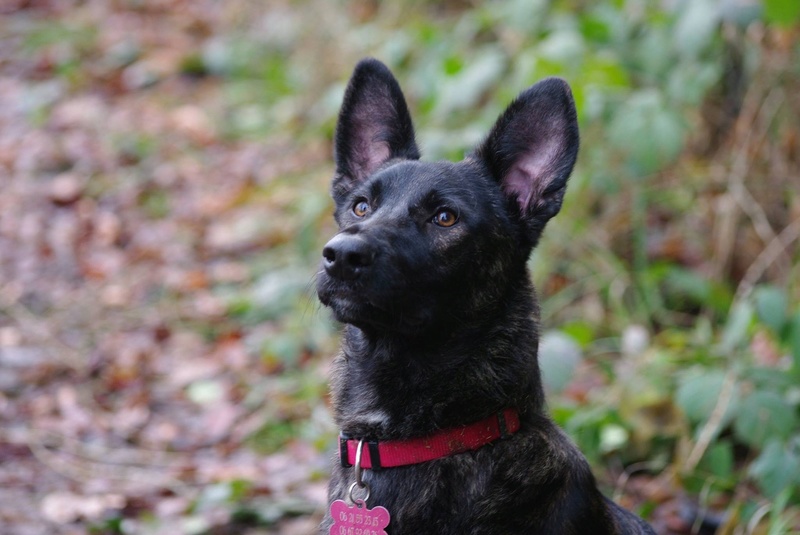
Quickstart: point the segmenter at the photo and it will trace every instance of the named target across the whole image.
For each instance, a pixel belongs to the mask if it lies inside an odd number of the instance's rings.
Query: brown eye
[[[369,205],[366,200],[362,199],[355,204],[353,208],[353,212],[356,216],[361,217],[365,216],[369,209]]]
[[[453,211],[446,209],[441,210],[434,216],[433,221],[436,225],[443,227],[450,227],[454,225],[457,221],[457,217]]]

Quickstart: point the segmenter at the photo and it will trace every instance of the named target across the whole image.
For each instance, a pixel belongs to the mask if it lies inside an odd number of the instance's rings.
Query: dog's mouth
[[[320,301],[332,310],[336,320],[342,323],[351,324],[359,328],[389,332],[412,333],[422,330],[428,322],[423,307],[415,307],[403,306],[407,299],[386,297],[380,299],[365,289],[362,284],[348,284],[325,277],[320,277],[317,288]]]

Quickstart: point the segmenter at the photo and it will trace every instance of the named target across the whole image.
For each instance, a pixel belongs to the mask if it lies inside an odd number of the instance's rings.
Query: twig
[[[777,89],[773,89],[757,104],[762,94],[762,86],[758,85],[749,90],[743,106],[744,111],[737,122],[737,130],[744,130],[743,139],[734,150],[736,156],[730,168],[727,178],[729,194],[751,221],[755,231],[765,244],[776,238],[776,233],[769,222],[764,209],[753,196],[745,185],[745,178],[750,171],[751,163],[749,158],[750,148],[764,137],[785,99],[785,95]],[[729,234],[724,234],[725,240],[719,242],[715,252],[717,274],[727,265],[733,251],[734,242]],[[723,219],[718,228],[729,230],[729,226],[736,220],[737,211],[727,204],[721,215]],[[754,127],[759,118],[764,126],[757,131]],[[756,132],[760,133],[759,139],[753,139]],[[788,265],[790,259],[786,258],[783,263]]]
[[[726,413],[732,399],[736,382],[736,375],[733,371],[729,371],[726,375],[723,382],[717,402],[709,418],[704,425],[694,446],[686,460],[683,466],[683,472],[688,473],[694,470],[709,446],[718,433],[722,425]]]
[[[186,456],[174,453],[152,450],[125,448],[113,448],[97,444],[88,444],[49,430],[29,428],[10,432],[0,429],[0,442],[27,446],[37,460],[52,470],[76,481],[93,481],[100,477],[111,480],[149,486],[163,486],[175,489],[189,486],[175,475],[180,472],[186,461]]]
[[[664,467],[663,463],[658,461],[642,461],[630,465],[618,476],[613,497],[614,501],[618,502],[623,494],[628,482],[633,474],[646,470],[651,471],[662,470]]]
[[[754,128],[751,128],[746,135],[745,139],[740,148],[731,170],[730,181],[730,190],[739,205],[752,221],[755,231],[764,242],[771,240],[776,234],[770,224],[764,210],[751,194],[744,184],[744,180],[750,169],[750,162],[748,158],[748,149],[751,144]],[[758,118],[764,117],[765,126],[762,131],[762,137],[774,120],[783,101],[781,93],[777,89],[773,89],[764,99],[753,120],[753,125]]]
[[[717,217],[715,221],[713,233],[714,238],[713,243],[714,250],[713,257],[713,272],[715,277],[720,278],[725,274],[730,264],[736,240],[738,214],[737,203],[731,192],[720,196],[716,206]]]
[[[129,463],[118,463],[97,459],[97,453],[112,451],[107,448],[95,448],[94,452],[87,451],[86,445],[73,441],[73,451],[65,450],[54,450],[46,444],[47,439],[56,439],[63,442],[69,440],[52,432],[32,430],[25,438],[26,444],[37,459],[52,470],[77,481],[91,481],[101,478],[122,482],[148,486],[162,486],[176,489],[186,487],[185,483],[172,474],[180,468],[176,463],[148,466],[140,460]],[[143,453],[134,451],[134,455]]]
[[[748,297],[757,282],[769,267],[792,243],[800,238],[800,218],[794,221],[780,232],[762,251],[756,259],[749,267],[741,281],[737,289],[734,302],[740,302]]]
[[[699,496],[699,505],[696,517],[691,528],[691,533],[696,534],[700,533],[702,525],[708,514],[708,507],[707,505],[714,480],[714,478],[710,478],[705,481]]]
[[[756,533],[756,530],[762,519],[770,512],[772,508],[771,504],[768,503],[761,506],[753,515],[747,525],[747,529],[746,533],[749,535]]]
[[[85,368],[86,360],[77,349],[69,345],[50,333],[48,329],[38,317],[34,314],[22,303],[18,300],[14,300],[6,303],[0,302],[4,312],[17,324],[24,333],[41,342],[48,342],[58,347],[52,352],[62,363],[75,370],[80,370]]]

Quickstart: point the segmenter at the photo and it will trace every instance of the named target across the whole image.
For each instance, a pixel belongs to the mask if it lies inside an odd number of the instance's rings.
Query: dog
[[[601,495],[586,459],[546,413],[542,382],[537,360],[539,308],[526,263],[548,220],[558,213],[578,152],[579,138],[574,99],[565,80],[548,78],[523,91],[504,111],[482,143],[460,162],[422,162],[408,108],[397,80],[386,66],[373,58],[358,63],[347,86],[335,133],[335,172],[331,188],[339,231],[324,247],[316,285],[319,299],[343,325],[342,349],[331,365],[331,397],[335,421],[340,428],[339,455],[329,486],[330,508],[320,526],[320,533],[373,535],[654,534],[648,523]]]

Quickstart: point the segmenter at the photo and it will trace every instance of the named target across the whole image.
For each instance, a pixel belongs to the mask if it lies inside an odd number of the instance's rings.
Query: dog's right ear
[[[336,172],[332,186],[332,195],[337,204],[354,185],[372,174],[385,162],[394,158],[419,159],[420,155],[414,137],[414,130],[404,97],[397,81],[387,67],[378,60],[367,58],[358,63],[349,82],[339,116],[335,138],[335,154]]]
[[[570,88],[565,81],[557,78],[549,78],[539,82],[520,94],[508,107],[498,120],[485,141],[475,152],[475,156],[484,162],[526,227],[531,244],[535,245],[547,221],[559,212],[566,188],[566,183],[576,161],[579,144],[578,126],[575,105]]]

